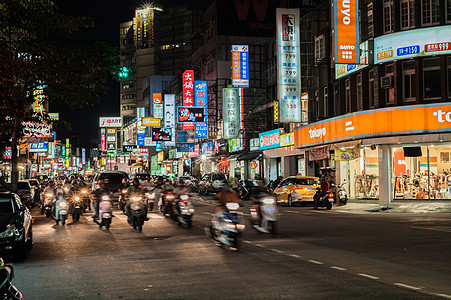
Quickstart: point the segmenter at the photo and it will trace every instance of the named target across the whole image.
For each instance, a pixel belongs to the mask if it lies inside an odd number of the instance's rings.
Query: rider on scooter
[[[55,198],[56,196],[56,189],[54,185],[53,181],[50,181],[47,187],[43,190],[41,198],[41,215],[45,214],[44,213],[46,196],[48,194],[52,194]]]
[[[258,185],[258,189],[257,193],[256,193],[250,197],[253,202],[253,207],[256,209],[258,217],[258,222],[260,226],[260,224],[262,219],[261,204],[262,206],[261,200],[266,197],[271,196],[271,194],[267,191],[264,180],[262,179],[258,179],[260,180],[257,180]]]
[[[93,217],[93,219],[98,219],[99,215],[99,205],[102,200],[102,196],[105,195],[109,195],[109,190],[107,187],[105,182],[102,179],[98,181],[99,187],[99,188],[94,191],[93,194],[93,199],[92,203],[94,207],[95,214]]]
[[[131,220],[131,215],[130,210],[131,202],[130,197],[133,195],[138,195],[142,197],[144,196],[144,192],[140,185],[140,183],[139,178],[135,177],[132,182],[132,184],[127,190],[127,203],[125,206],[125,212],[128,218],[128,221],[130,224]],[[145,209],[145,217],[146,215],[145,221],[149,220],[147,216],[147,205],[144,205]]]
[[[322,197],[323,197],[328,193],[329,193],[330,188],[330,184],[327,180],[326,176],[324,174],[321,179],[321,191],[320,193],[316,193],[314,199],[315,204],[319,202]]]

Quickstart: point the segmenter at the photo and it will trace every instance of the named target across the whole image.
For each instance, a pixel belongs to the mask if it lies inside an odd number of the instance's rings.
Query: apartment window
[[[410,61],[406,62],[403,62],[402,66],[403,70],[403,100],[404,102],[415,101],[416,96],[415,83],[416,76],[415,75],[415,61]]]
[[[374,33],[373,12],[373,3],[371,2],[367,4],[367,10],[368,28],[368,36],[369,38],[373,38],[374,37]]]
[[[447,23],[451,23],[451,0],[446,0],[446,21]]]
[[[441,98],[441,91],[440,68],[440,58],[429,58],[423,60],[424,95],[424,100],[436,100]]]
[[[350,80],[348,77],[345,81],[345,88],[346,86],[345,92],[346,108],[346,112],[351,112],[351,91]]]
[[[369,73],[369,94],[368,92],[369,100],[369,106],[370,108],[374,108],[375,107],[374,90],[374,82],[375,82],[374,78],[374,74],[373,70],[370,70]]]
[[[414,22],[415,22],[414,18],[415,14],[414,4],[414,0],[401,0],[400,5],[400,10],[401,16],[400,20],[401,24],[401,29],[407,29],[412,28],[415,26]]]
[[[448,57],[447,60],[447,82],[448,98],[451,98],[451,57]]]
[[[357,76],[357,109],[358,111],[363,110],[363,106],[362,89],[362,75],[360,74],[358,75]]]
[[[392,4],[393,6],[392,0],[384,0],[383,4],[383,8],[384,26],[384,33],[387,33],[392,32]]]
[[[385,66],[385,71],[386,77],[390,78],[390,85],[385,90],[385,94],[386,104],[394,104],[395,100],[394,93],[394,82],[393,84],[394,77],[393,68],[393,64],[390,64]]]
[[[439,0],[422,0],[422,24],[425,25],[435,25],[439,23]]]
[[[328,112],[328,104],[329,100],[328,93],[328,87],[326,87],[328,86],[324,87],[323,91],[324,105],[323,103],[324,107],[324,117],[327,117],[329,115]]]

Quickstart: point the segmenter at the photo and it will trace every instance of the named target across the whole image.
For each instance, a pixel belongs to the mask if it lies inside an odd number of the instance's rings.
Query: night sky
[[[95,23],[95,27],[77,34],[77,40],[81,43],[89,43],[95,41],[103,41],[108,43],[113,46],[119,47],[119,24],[133,19],[135,9],[142,6],[148,2],[140,0],[122,0],[118,1],[98,0],[79,0],[75,1],[61,0],[54,0],[54,2],[59,8],[62,13],[75,16],[84,16],[91,17]],[[119,86],[119,82],[111,81],[109,85],[110,87],[110,92],[102,97],[101,103],[93,107],[87,107],[81,111],[77,110],[69,110],[64,107],[50,104],[50,112],[60,112],[60,118],[72,124],[73,131],[70,135],[75,135],[79,141],[83,146],[88,146],[90,140],[98,138],[98,129],[99,117],[111,117],[120,115]],[[208,0],[192,0],[188,2],[204,8],[212,1]],[[178,2],[187,2],[174,0],[175,1],[158,1],[166,5]],[[62,131],[58,139],[69,137],[69,133]]]

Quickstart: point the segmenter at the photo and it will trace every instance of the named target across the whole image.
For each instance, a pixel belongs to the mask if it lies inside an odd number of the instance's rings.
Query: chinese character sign
[[[278,93],[279,99],[279,123],[301,122],[300,91],[301,86],[300,67],[300,54],[299,31],[299,9],[285,9],[277,8],[276,14],[277,20],[278,64],[278,83],[279,89]]]
[[[180,105],[177,109],[177,122],[180,123],[186,123],[203,122],[205,117],[204,112],[204,108],[200,107],[180,107]]]
[[[360,59],[359,54],[359,26],[358,21],[359,15],[358,4],[359,0],[334,0],[334,15],[335,37],[334,35],[335,43],[335,63],[352,64],[358,64]]]
[[[227,139],[233,138],[238,136],[240,128],[241,117],[240,112],[240,102],[239,89],[235,88],[223,88],[223,118],[224,138]]]
[[[235,87],[249,87],[249,60],[248,45],[232,45],[232,85]]]
[[[175,95],[171,94],[165,94],[164,97],[164,123],[165,127],[170,128],[176,127],[175,126]]]
[[[163,112],[164,110],[163,105],[162,94],[160,93],[153,93],[153,117],[157,119],[163,119]]]
[[[192,70],[186,70],[183,74],[182,80],[183,90],[182,88],[183,94],[183,106],[194,106],[194,71]]]

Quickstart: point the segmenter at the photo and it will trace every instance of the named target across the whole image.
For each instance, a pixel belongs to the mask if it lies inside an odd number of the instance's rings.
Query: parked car
[[[313,203],[313,197],[316,192],[316,188],[320,187],[320,180],[318,177],[300,176],[291,176],[284,179],[276,188],[274,192],[277,198],[277,203],[284,203],[291,207],[295,203],[309,202]]]
[[[218,192],[222,189],[223,185],[228,183],[227,177],[226,174],[218,172],[214,172],[216,173],[212,173],[206,174],[202,177],[200,182],[199,183],[199,194],[207,194],[211,192],[213,193],[217,193]]]
[[[17,192],[23,204],[28,207],[34,207],[35,203],[34,202],[34,194],[35,192],[30,183],[27,181],[21,180],[23,181],[18,181],[17,186]]]
[[[33,189],[34,191],[34,200],[35,204],[39,204],[41,199],[41,193],[42,189],[41,185],[37,179],[27,179],[23,181],[28,181]]]
[[[15,259],[21,260],[25,258],[28,251],[32,245],[32,217],[27,207],[23,205],[18,195],[10,192],[0,192],[0,252],[14,255]]]
[[[180,183],[188,187],[189,187],[192,192],[198,192],[199,188],[199,180],[192,176],[188,175],[184,175],[182,176],[177,178],[176,182],[177,184]]]
[[[106,186],[110,193],[110,198],[113,200],[118,201],[120,193],[120,188],[123,181],[129,181],[128,173],[120,171],[105,171],[96,175],[94,181],[92,185],[92,190],[95,191],[99,186],[99,180],[103,180],[105,182]]]

